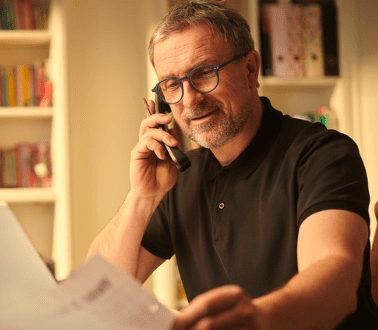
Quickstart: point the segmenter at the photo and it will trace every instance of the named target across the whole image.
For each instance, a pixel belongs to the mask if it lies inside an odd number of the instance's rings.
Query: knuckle
[[[197,322],[197,328],[203,330],[210,330],[214,329],[213,324],[213,323],[210,318],[204,318]]]
[[[230,290],[229,293],[233,295],[235,297],[240,299],[246,296],[244,289],[237,285],[230,285],[229,290]]]

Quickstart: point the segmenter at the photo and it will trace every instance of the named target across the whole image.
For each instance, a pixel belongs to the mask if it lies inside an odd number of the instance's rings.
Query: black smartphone
[[[182,172],[184,171],[191,166],[191,164],[189,158],[185,155],[186,154],[177,147],[170,147],[164,144],[165,148],[167,151],[170,157],[179,171]],[[170,106],[162,101],[156,94],[155,99],[155,107],[156,113],[162,113],[166,114],[170,112],[171,112]],[[169,133],[169,128],[163,125],[159,125],[159,128]]]

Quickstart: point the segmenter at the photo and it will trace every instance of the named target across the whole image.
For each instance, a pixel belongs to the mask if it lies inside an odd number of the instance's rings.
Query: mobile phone
[[[177,147],[171,147],[164,144],[164,146],[173,162],[179,171],[182,172],[184,171],[191,166],[191,163],[189,159],[182,150],[181,150]],[[171,112],[170,106],[162,101],[156,94],[155,99],[155,107],[156,113],[162,113],[166,114],[170,112]],[[169,133],[169,131],[168,127],[163,125],[159,125],[159,128]]]

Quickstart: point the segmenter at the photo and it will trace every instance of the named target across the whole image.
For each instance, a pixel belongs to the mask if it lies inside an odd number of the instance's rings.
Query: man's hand
[[[247,295],[243,289],[235,285],[226,285],[209,291],[196,297],[187,307],[182,310],[182,313],[177,316],[172,326],[172,330],[185,330],[189,329],[193,330],[206,329],[261,329],[258,324],[260,318],[256,308],[253,304],[252,299]]]
[[[170,146],[177,146],[177,140],[171,135],[163,130],[157,129],[158,125],[166,125],[170,123],[172,119],[170,116],[163,114],[154,114],[154,102],[150,101],[148,104],[151,113],[141,124],[139,136],[139,142],[132,151],[131,156],[130,172],[131,180],[131,190],[141,197],[157,197],[162,198],[176,183],[178,175],[178,171],[166,153],[162,142]]]

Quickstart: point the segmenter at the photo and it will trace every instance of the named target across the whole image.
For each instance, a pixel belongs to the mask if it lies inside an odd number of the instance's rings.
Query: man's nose
[[[204,94],[199,92],[193,88],[187,80],[183,82],[183,100],[182,98],[183,106],[186,107],[191,108],[195,107],[198,103],[204,99]]]

